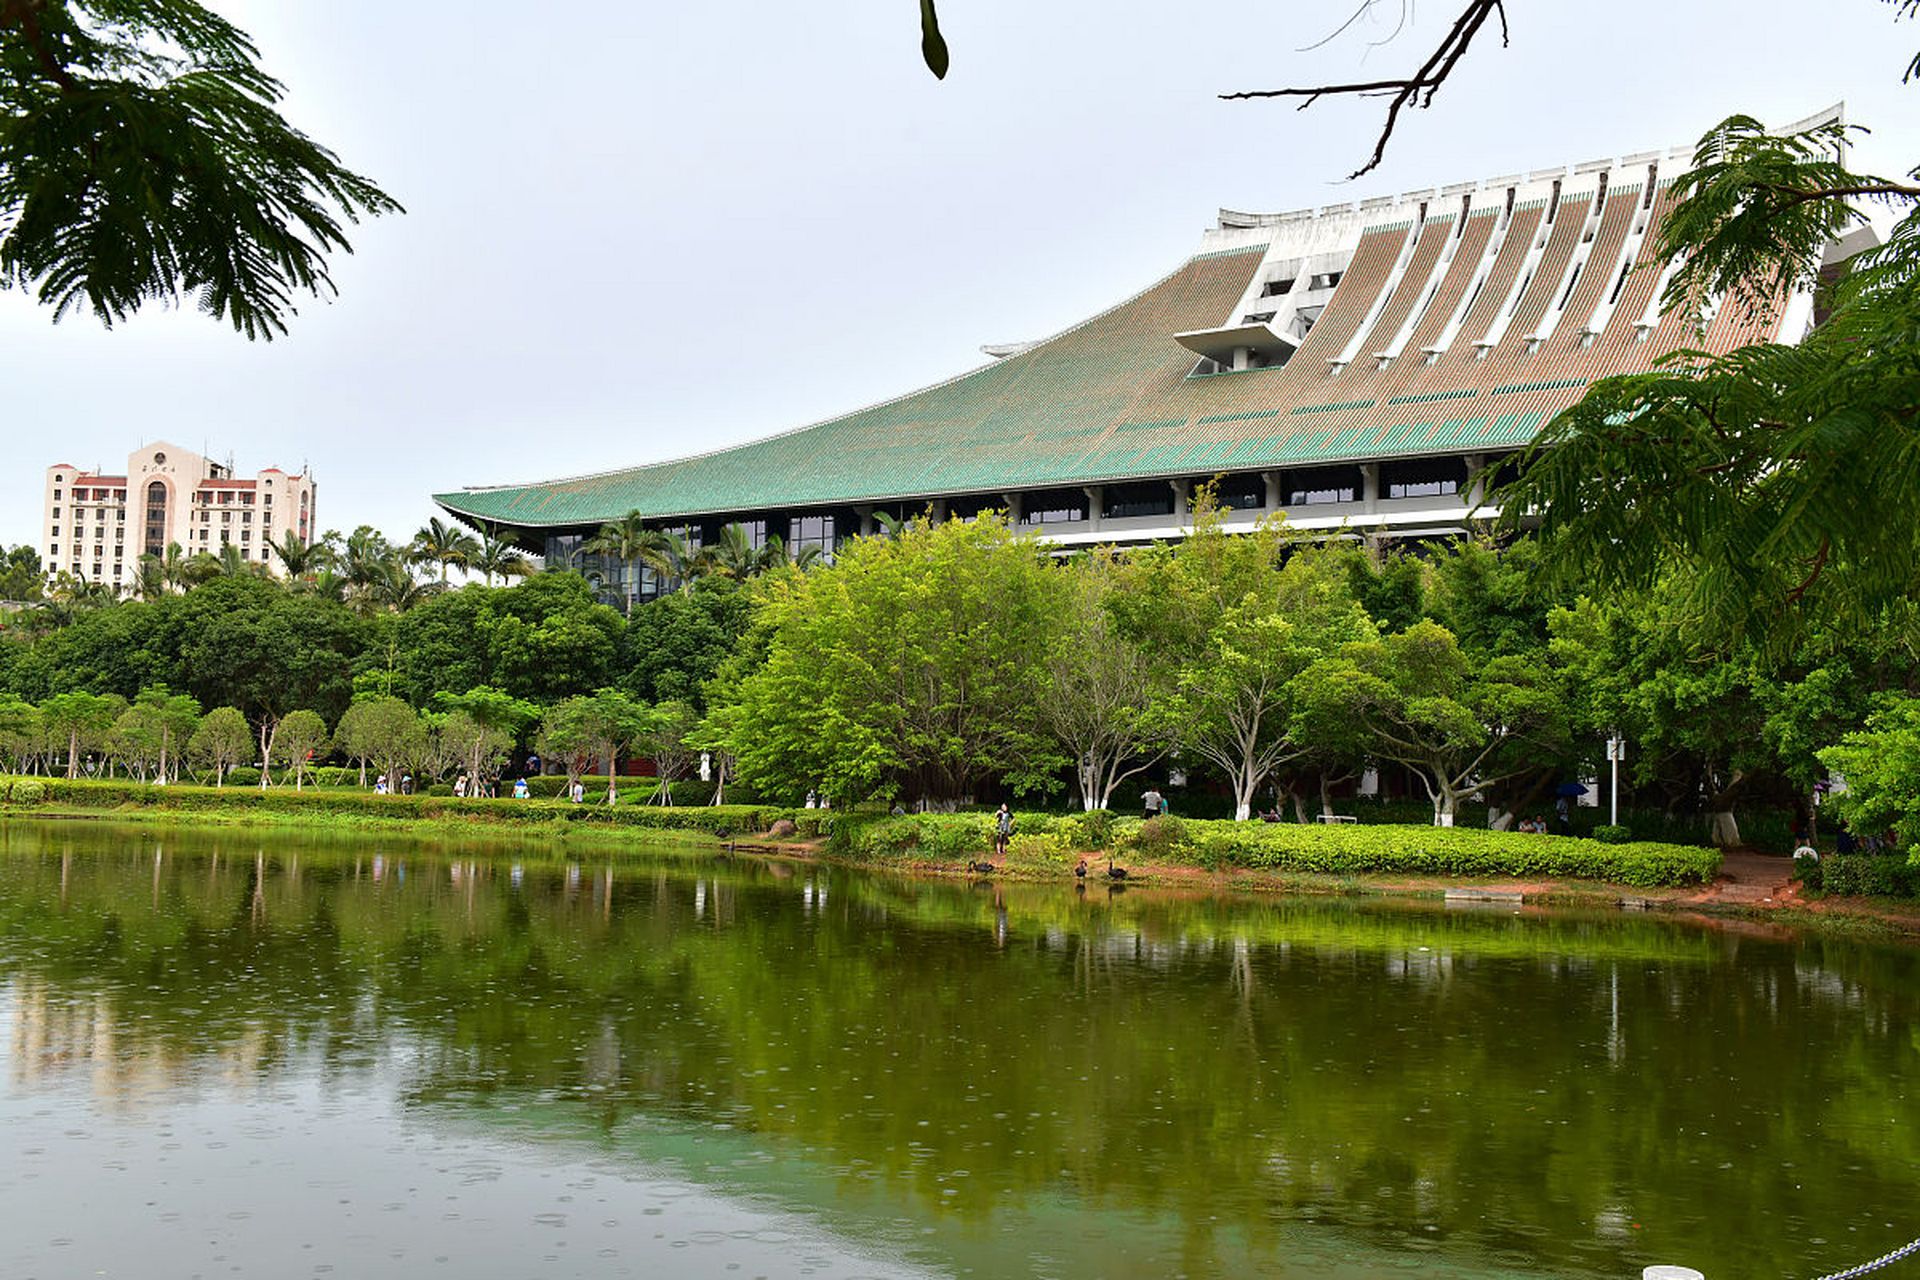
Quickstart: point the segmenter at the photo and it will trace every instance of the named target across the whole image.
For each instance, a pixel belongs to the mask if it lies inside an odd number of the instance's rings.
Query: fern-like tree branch
[[[88,309],[110,326],[149,302],[174,303],[184,294],[252,339],[283,334],[297,294],[330,295],[335,289],[326,262],[333,251],[351,252],[343,225],[402,209],[395,200],[286,121],[276,109],[284,87],[258,67],[258,52],[246,34],[193,0],[0,0],[0,287],[29,291],[61,316]]]

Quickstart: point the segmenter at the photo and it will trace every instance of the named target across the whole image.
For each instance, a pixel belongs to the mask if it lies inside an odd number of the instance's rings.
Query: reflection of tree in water
[[[1188,1263],[1198,1270],[1233,1238],[1272,1251],[1297,1222],[1323,1223],[1390,1249],[1468,1248],[1571,1273],[1617,1273],[1642,1256],[1808,1258],[1807,1221],[1834,1239],[1873,1205],[1915,1190],[1920,1159],[1899,1081],[1913,1066],[1917,957],[1828,938],[1793,945],[1649,919],[1470,915],[1292,900],[1232,902],[1143,893],[1113,896],[997,882],[991,889],[699,859],[520,864],[389,848],[376,882],[371,858],[336,857],[170,838],[166,852],[102,832],[53,851],[40,834],[14,829],[0,913],[6,968],[51,992],[98,991],[87,1025],[110,1026],[116,1055],[157,1058],[184,1076],[214,1057],[266,1081],[296,1057],[339,1079],[373,1064],[403,1062],[414,1103],[458,1105],[547,1093],[607,1133],[631,1117],[678,1117],[808,1149],[846,1181],[976,1219],[1040,1195],[1181,1217]]]

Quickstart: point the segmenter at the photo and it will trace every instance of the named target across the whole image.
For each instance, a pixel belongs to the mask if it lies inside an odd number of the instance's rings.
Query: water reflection
[[[900,1272],[1073,1275],[1370,1274],[1401,1265],[1465,1275],[1628,1275],[1647,1261],[1687,1261],[1721,1277],[1828,1271],[1914,1234],[1880,1207],[1913,1202],[1920,1162],[1904,1078],[1916,1059],[1916,953],[1641,917],[1541,915],[910,881],[678,853],[545,859],[517,850],[200,837],[14,824],[0,833],[0,1006],[9,1058],[0,1118],[28,1159],[0,1180],[0,1202],[57,1217],[79,1195],[117,1197],[154,1238],[122,1260],[167,1256],[165,1212],[215,1233],[231,1264],[274,1275],[287,1222],[355,1250],[292,1262],[396,1276],[444,1254],[470,1275],[593,1274],[591,1259],[679,1275],[701,1232],[716,1274]],[[60,1261],[88,1240],[82,1218],[59,1247],[31,1233],[0,1248],[7,1274],[85,1273]],[[118,1150],[129,1179],[101,1181],[100,1145]],[[216,1183],[247,1209],[222,1210],[190,1188]],[[602,1217],[579,1205],[579,1180],[608,1201]]]

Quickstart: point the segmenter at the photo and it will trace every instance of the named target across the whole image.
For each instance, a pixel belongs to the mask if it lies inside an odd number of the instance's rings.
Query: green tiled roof
[[[1315,328],[1287,364],[1260,378],[1191,377],[1195,358],[1172,335],[1228,323],[1260,264],[1265,245],[1198,255],[1138,295],[1062,334],[941,384],[821,423],[714,453],[573,479],[436,494],[436,502],[466,520],[526,529],[589,527],[636,509],[649,518],[672,519],[933,498],[1348,461],[1524,446],[1595,377],[1643,368],[1688,335],[1662,327],[1655,342],[1614,341],[1611,332],[1631,323],[1616,316],[1608,337],[1588,350],[1571,334],[1530,351],[1517,332],[1478,357],[1466,335],[1437,357],[1338,365],[1334,358],[1375,308],[1380,289],[1422,289],[1421,281],[1396,282],[1388,270],[1413,232],[1401,228],[1370,228]],[[1500,253],[1524,253],[1528,237],[1515,237]]]

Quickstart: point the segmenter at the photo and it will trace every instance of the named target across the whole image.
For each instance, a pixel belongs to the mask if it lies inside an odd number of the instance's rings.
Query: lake
[[[964,884],[728,858],[698,847],[585,848],[11,821],[0,826],[0,1276],[29,1277],[1162,1277],[1631,1277],[1652,1261],[1694,1265],[1713,1279],[1820,1276],[1920,1236],[1920,1115],[1909,1083],[1920,1060],[1920,948],[1666,917],[1043,885]]]

